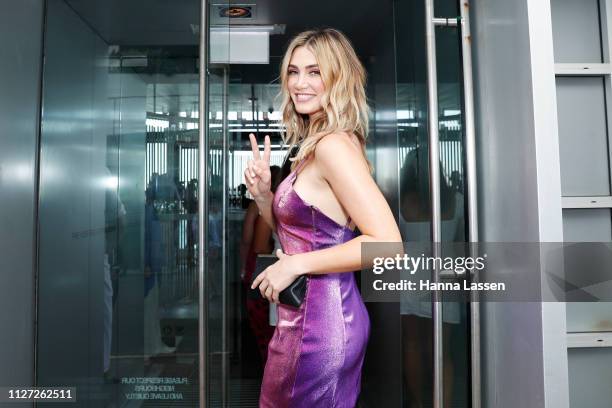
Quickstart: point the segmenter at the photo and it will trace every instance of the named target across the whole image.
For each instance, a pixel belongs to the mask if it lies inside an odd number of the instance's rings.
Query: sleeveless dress
[[[279,304],[277,326],[268,347],[268,358],[265,367],[260,398],[260,407],[286,408],[291,407],[354,408],[360,391],[361,371],[370,330],[369,317],[355,281],[354,272],[308,275],[305,299],[299,308]],[[352,239],[358,235],[348,227],[350,220],[343,226],[334,221],[317,208],[305,202],[292,188],[300,169],[306,161],[302,161],[279,185],[273,200],[273,211],[276,221],[278,236],[284,253],[291,255],[313,251],[337,245]]]

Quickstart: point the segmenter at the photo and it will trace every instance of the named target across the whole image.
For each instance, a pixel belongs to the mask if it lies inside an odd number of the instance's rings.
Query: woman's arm
[[[272,202],[275,195],[270,191],[265,195],[261,197],[256,198],[255,201],[257,204],[259,210],[259,214],[270,228],[275,231],[276,227],[275,222],[272,210]]]
[[[259,213],[265,220],[272,230],[276,229],[272,208],[272,203],[274,196],[271,190],[271,175],[270,166],[271,146],[269,137],[267,134],[264,139],[264,151],[263,158],[260,154],[256,138],[254,134],[249,134],[253,155],[253,159],[248,161],[247,169],[245,169],[245,179],[248,190],[252,195],[259,209]]]
[[[324,137],[317,145],[315,152],[315,163],[320,173],[330,185],[343,208],[347,211],[362,234],[355,238],[342,244],[320,250],[294,255],[295,262],[301,264],[300,274],[321,274],[339,272],[348,272],[362,269],[361,244],[365,242],[379,242],[402,243],[402,238],[399,229],[388,204],[372,177],[362,154],[349,139],[346,135],[335,133]]]

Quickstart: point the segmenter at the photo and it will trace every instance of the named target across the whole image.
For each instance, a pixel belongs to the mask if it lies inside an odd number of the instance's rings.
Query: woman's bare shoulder
[[[361,154],[360,144],[358,138],[353,134],[345,132],[336,132],[323,136],[318,142],[314,151],[314,158],[330,155],[334,156],[334,154],[354,154],[356,153]]]
[[[314,152],[314,160],[317,164],[321,164],[325,165],[331,163],[345,165],[349,168],[362,161],[365,165],[365,161],[363,154],[358,138],[353,134],[345,132],[334,132],[322,137],[318,142]]]

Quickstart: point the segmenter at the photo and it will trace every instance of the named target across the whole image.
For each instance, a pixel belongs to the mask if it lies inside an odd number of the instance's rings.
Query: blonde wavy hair
[[[302,32],[291,41],[283,58],[280,68],[282,105],[282,122],[286,129],[282,136],[284,143],[291,147],[301,143],[299,151],[293,159],[292,169],[301,161],[313,154],[317,144],[324,136],[336,132],[354,133],[360,142],[363,154],[371,173],[373,168],[366,155],[365,147],[368,131],[368,118],[369,110],[365,94],[366,72],[347,37],[338,30],[328,28]],[[299,114],[295,109],[288,87],[288,67],[295,48],[306,46],[314,55],[318,64],[325,90],[321,98],[322,110],[312,115],[312,119],[307,115]]]

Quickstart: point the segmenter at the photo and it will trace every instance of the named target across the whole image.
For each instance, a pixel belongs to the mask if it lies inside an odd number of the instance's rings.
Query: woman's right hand
[[[253,154],[253,159],[249,160],[245,172],[245,179],[248,190],[254,198],[256,200],[266,196],[271,190],[270,154],[271,154],[270,140],[268,135],[265,136],[263,157],[261,157],[257,142],[255,135],[251,133],[249,136]]]

